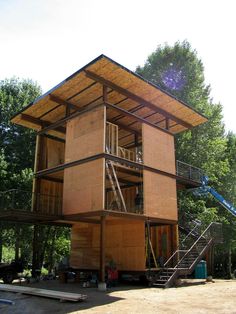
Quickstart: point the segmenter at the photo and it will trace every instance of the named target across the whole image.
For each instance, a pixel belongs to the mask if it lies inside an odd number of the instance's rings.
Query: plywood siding
[[[56,141],[49,138],[46,139],[47,147],[46,145],[47,151],[47,158],[46,156],[47,162],[47,168],[51,168],[64,163],[65,157],[65,144],[62,142]]]
[[[35,162],[36,167],[35,171],[50,168],[52,168],[56,166],[64,163],[65,157],[65,143],[63,142],[52,139],[45,136],[40,136],[38,142],[37,156],[37,160]]]
[[[39,192],[36,196],[36,198],[35,209],[44,213],[51,214],[61,214],[62,208],[62,200],[63,188],[63,184],[59,182],[55,182],[42,179],[36,183],[39,184]]]
[[[174,141],[174,137],[171,135],[162,131],[145,124],[142,124],[143,148],[143,161],[145,165],[170,173],[175,174],[175,156]]]
[[[155,254],[156,257],[158,261],[162,258],[164,263],[169,257],[170,257],[177,248],[178,244],[178,226],[176,225],[168,225],[164,226],[152,226],[151,229],[151,238],[153,247]]]
[[[135,203],[136,191],[136,187],[127,187],[129,188],[124,188],[121,190],[123,195],[126,206],[127,211],[135,213],[136,212]],[[113,190],[106,193],[106,209],[117,209],[117,205],[115,199]]]
[[[176,180],[169,177],[152,172],[145,170],[143,171],[144,189],[144,211],[145,215],[152,217],[163,219],[172,220],[177,220],[177,205],[176,184]]]
[[[141,271],[145,269],[145,229],[144,222],[140,221],[133,221],[125,219],[113,220],[106,221],[106,227],[105,236],[106,242],[105,246],[106,266],[112,260],[116,263],[118,270],[126,270]],[[71,246],[71,251],[70,262],[71,266],[84,269],[99,269],[100,231],[100,225],[95,225],[82,223],[78,223],[72,227]]]
[[[67,123],[66,134],[66,146],[65,161],[66,163],[81,159],[98,154],[104,152],[105,134],[105,107],[100,107],[75,118],[71,120]]]
[[[93,161],[65,169],[64,172],[64,179],[63,202],[63,214],[74,214],[84,212],[100,210],[104,209],[104,159],[99,159],[94,161]]]

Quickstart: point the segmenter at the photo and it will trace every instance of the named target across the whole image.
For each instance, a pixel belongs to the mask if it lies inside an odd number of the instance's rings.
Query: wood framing
[[[182,125],[187,128],[191,128],[193,126],[192,125],[182,120],[160,108],[140,97],[117,85],[92,72],[88,70],[85,70],[86,75],[91,78],[100,83],[117,91],[123,95],[137,102],[138,103],[140,103],[154,111],[160,113],[165,116]]]

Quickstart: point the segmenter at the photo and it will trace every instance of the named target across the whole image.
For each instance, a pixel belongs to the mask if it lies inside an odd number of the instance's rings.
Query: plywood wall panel
[[[174,141],[174,137],[171,135],[162,131],[145,124],[142,124],[143,148],[143,161],[145,165],[170,173],[175,174],[175,156]]]
[[[61,214],[62,206],[63,184],[59,182],[55,182],[42,179],[36,184],[39,184],[39,194],[36,195],[37,199],[37,201],[35,205],[36,206],[36,210],[39,210],[44,213],[51,214]]]
[[[144,185],[144,211],[145,215],[162,219],[173,220],[177,220],[177,205],[176,184],[176,180],[169,177],[152,172],[145,170],[143,171]]]
[[[65,155],[65,144],[62,142],[56,141],[49,138],[48,137],[46,141],[47,143],[47,168],[51,168],[64,163]]]
[[[106,220],[105,238],[106,240],[105,245],[106,247],[105,252],[106,266],[112,260],[116,263],[118,270],[124,270],[143,271],[145,268],[145,226],[143,221],[135,221],[124,219]],[[84,269],[99,269],[100,231],[100,225],[87,224],[83,223],[78,223],[72,227],[71,246],[71,255],[70,260],[71,266]]]
[[[67,123],[66,134],[66,146],[65,159],[66,163],[81,159],[98,154],[104,152],[105,134],[105,107],[100,107],[93,110],[75,118],[71,120]]]
[[[63,214],[74,214],[84,212],[100,210],[104,210],[104,159],[101,158],[97,160],[89,162],[83,164],[68,168],[64,169],[64,180],[63,203]]]

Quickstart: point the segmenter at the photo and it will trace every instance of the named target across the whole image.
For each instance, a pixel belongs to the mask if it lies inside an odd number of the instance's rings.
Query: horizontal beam
[[[62,99],[59,97],[52,94],[49,95],[50,100],[58,104],[69,108],[77,111],[79,108],[75,105],[67,101]]]
[[[63,183],[65,181],[63,179],[55,178],[47,176],[44,176],[39,179],[42,179],[48,181],[59,183]]]
[[[140,135],[141,135],[141,132],[133,129],[134,128],[131,128],[126,125],[122,123],[111,120],[106,120],[109,122],[113,124],[115,124],[120,128],[124,130],[133,134]]]
[[[116,84],[109,81],[100,76],[95,73],[88,70],[85,70],[86,75],[90,78],[96,81],[113,89],[134,101],[146,106],[147,107],[157,113],[159,113],[168,118],[189,129],[193,127],[192,125],[188,123],[166,111],[160,108],[148,101],[147,101],[141,97],[140,97],[129,91],[128,90],[121,87]]]
[[[65,139],[59,138],[49,134],[43,134],[42,136],[50,139],[58,142],[65,143],[66,142]]]
[[[88,108],[86,107],[85,109],[81,110],[78,109],[77,111],[66,117],[57,121],[37,132],[38,135],[43,134],[51,130],[55,129],[64,124],[69,120],[74,118],[86,112],[88,112],[104,104],[99,104]]]
[[[146,124],[155,128],[171,135],[173,135],[172,133],[167,130],[160,127],[144,119],[139,116],[124,109],[108,103],[104,103],[104,105],[108,108],[112,109],[123,114],[125,116],[130,117],[142,123]]]
[[[39,126],[49,128],[52,124],[51,122],[42,120],[38,118],[36,118],[26,114],[21,114],[21,119],[28,122],[35,124]],[[64,127],[63,127],[58,126],[54,128],[55,130],[64,134],[65,134],[66,130]],[[40,130],[39,132],[41,132]]]

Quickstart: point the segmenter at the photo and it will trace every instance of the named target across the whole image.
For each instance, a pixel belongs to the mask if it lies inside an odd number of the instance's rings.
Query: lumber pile
[[[75,301],[73,302],[83,301],[87,299],[87,295],[78,294],[76,293],[72,293],[60,291],[42,289],[29,287],[17,286],[4,284],[0,284],[0,290],[3,291],[13,292],[31,295],[43,297],[58,299],[61,301]]]

